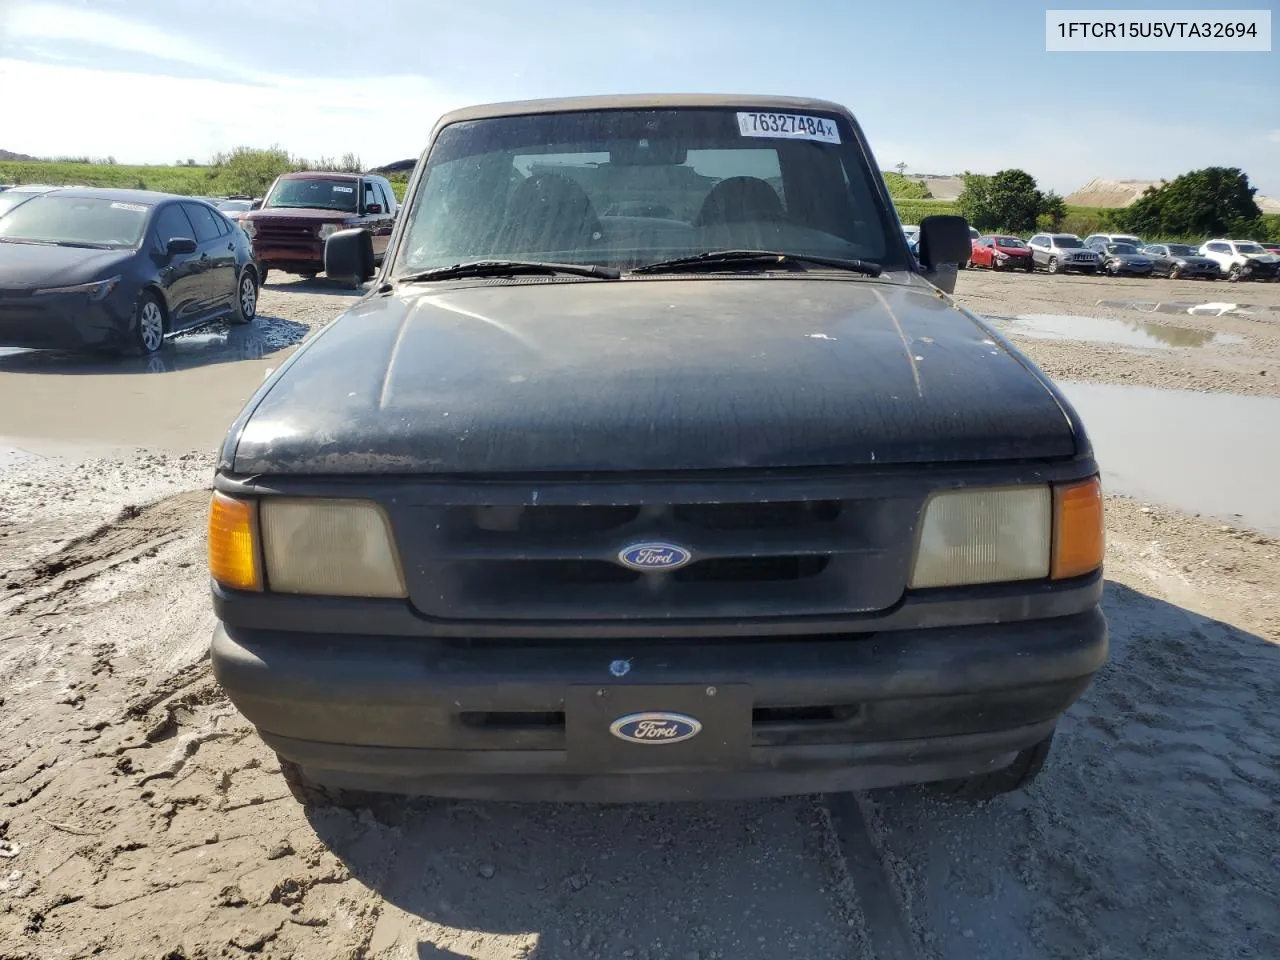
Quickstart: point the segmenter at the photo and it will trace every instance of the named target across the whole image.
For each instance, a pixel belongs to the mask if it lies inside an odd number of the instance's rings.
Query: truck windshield
[[[886,239],[898,230],[875,191],[870,170],[849,123],[835,115],[765,113],[724,108],[681,108],[652,110],[606,110],[505,117],[453,123],[439,133],[427,157],[423,177],[411,199],[393,274],[411,273],[479,259],[530,260],[602,265],[627,270],[646,263],[716,251],[746,249],[865,260],[890,268],[906,268],[900,235],[893,244]]]
[[[292,178],[279,181],[264,202],[263,208],[311,208],[355,212],[357,208],[356,181],[324,178]]]

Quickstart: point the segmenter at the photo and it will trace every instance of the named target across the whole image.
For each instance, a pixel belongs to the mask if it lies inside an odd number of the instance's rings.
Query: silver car
[[[1079,237],[1073,234],[1056,234],[1042,233],[1034,236],[1027,242],[1032,251],[1034,264],[1043,267],[1050,273],[1077,271],[1092,274],[1097,272],[1101,258],[1096,251],[1086,248]]]

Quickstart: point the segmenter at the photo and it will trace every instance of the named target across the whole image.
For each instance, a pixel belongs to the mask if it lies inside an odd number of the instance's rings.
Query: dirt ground
[[[263,958],[382,960],[621,958],[656,960],[1051,958],[1275,958],[1280,945],[1280,541],[1237,524],[1179,514],[1159,504],[1109,496],[1106,610],[1112,633],[1111,661],[1062,722],[1047,768],[1030,791],[982,805],[943,800],[923,788],[756,803],[565,807],[395,800],[361,813],[301,809],[286,793],[273,757],[220,693],[209,672],[205,649],[213,626],[203,557],[203,527],[214,445],[241,402],[300,339],[352,301],[319,285],[271,285],[252,338],[215,330],[195,344],[176,344],[159,370],[21,354],[0,359],[0,707],[0,960]],[[1149,321],[1242,338],[1225,346],[1144,349],[1010,335],[1055,377],[1275,396],[1280,312],[1208,318],[1098,306],[1098,299],[1280,304],[1280,287],[967,273],[960,275],[956,298],[978,312],[1004,317],[1047,314]],[[1274,424],[1258,424],[1260,442],[1279,443]]]

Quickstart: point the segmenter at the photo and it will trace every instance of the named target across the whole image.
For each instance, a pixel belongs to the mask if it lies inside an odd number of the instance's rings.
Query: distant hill
[[[927,190],[929,197],[937,200],[954,201],[958,198],[964,187],[963,177],[953,175],[912,174],[906,177],[920,184]]]
[[[0,161],[27,162],[36,162],[38,158],[28,155],[0,149]]]
[[[369,172],[378,174],[387,175],[398,173],[406,173],[412,171],[417,162],[417,158],[413,158],[393,162],[379,167],[372,168]]]
[[[1064,198],[1068,206],[1077,206],[1099,208],[1125,208],[1136,202],[1148,188],[1158,188],[1167,181],[1161,180],[1148,180],[1095,178]]]

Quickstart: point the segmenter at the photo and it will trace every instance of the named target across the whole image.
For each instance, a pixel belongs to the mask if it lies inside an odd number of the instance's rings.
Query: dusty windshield
[[[358,206],[355,181],[324,178],[307,179],[293,178],[279,181],[264,202],[263,208],[311,208],[355,212]]]
[[[901,268],[899,246],[886,240],[894,228],[875,195],[865,161],[848,125],[832,115],[762,114],[750,110],[690,109],[582,112],[487,119],[452,124],[440,133],[428,157],[424,178],[413,198],[394,273],[417,271],[481,259],[538,260],[629,268],[660,260],[722,250],[749,249],[867,260]]]

